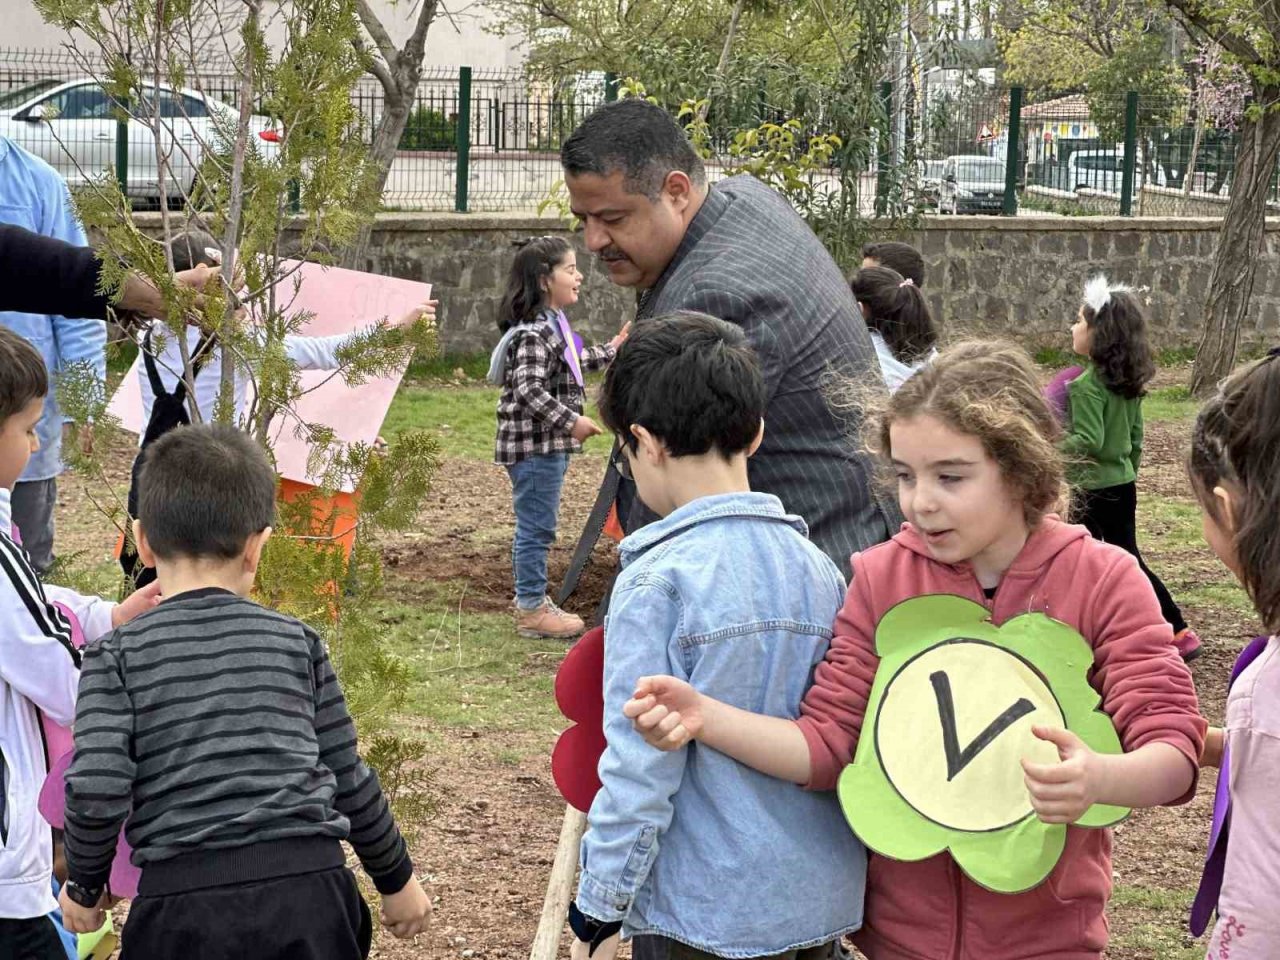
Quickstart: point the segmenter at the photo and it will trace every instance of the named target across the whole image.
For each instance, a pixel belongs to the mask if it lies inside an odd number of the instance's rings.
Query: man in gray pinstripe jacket
[[[870,384],[880,380],[872,343],[846,281],[820,241],[784,199],[752,176],[735,176],[709,187],[703,165],[679,126],[665,110],[634,97],[603,106],[584,121],[562,147],[561,158],[573,211],[584,224],[586,246],[607,265],[612,282],[639,290],[638,320],[684,310],[703,312],[741,326],[761,357],[768,397],[764,442],[749,464],[752,489],[776,494],[787,508],[806,519],[812,540],[849,576],[849,555],[886,539],[897,527],[896,509],[880,504],[872,493],[871,465],[858,440],[858,411],[832,411],[826,396],[832,375]],[[653,517],[636,500],[636,507],[622,516],[628,533]]]

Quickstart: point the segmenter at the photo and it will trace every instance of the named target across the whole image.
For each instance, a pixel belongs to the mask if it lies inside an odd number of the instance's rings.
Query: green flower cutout
[[[1041,613],[1027,613],[995,627],[985,607],[959,596],[929,595],[902,602],[885,614],[876,629],[876,648],[881,661],[871,692],[856,757],[839,778],[838,795],[847,820],[858,837],[874,852],[899,860],[916,861],[947,850],[970,879],[995,892],[1016,893],[1035,887],[1049,875],[1065,847],[1066,825],[1040,822],[1030,805],[1020,758],[1048,763],[1058,761],[1057,747],[1033,736],[1033,724],[1070,729],[1097,753],[1122,753],[1118,735],[1086,678],[1094,657],[1088,644],[1074,629]],[[1088,809],[1076,826],[1107,827],[1126,817],[1128,809],[1100,804]]]

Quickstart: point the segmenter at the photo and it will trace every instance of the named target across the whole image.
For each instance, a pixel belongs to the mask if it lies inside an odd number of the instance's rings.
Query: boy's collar
[[[666,516],[625,537],[619,545],[619,551],[624,565],[634,560],[637,556],[667,539],[706,521],[731,517],[748,517],[787,523],[807,537],[807,527],[800,517],[786,512],[780,500],[775,495],[758,492],[736,492],[698,498],[678,508]]]
[[[187,590],[162,599],[162,603],[180,600],[191,600],[219,596],[235,598],[241,598],[235,592],[219,586],[208,586]]]

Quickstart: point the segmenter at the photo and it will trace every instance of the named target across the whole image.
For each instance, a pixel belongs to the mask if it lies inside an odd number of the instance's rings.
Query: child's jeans
[[[718,960],[717,956],[669,938],[655,935],[637,935],[632,940],[632,960]],[[758,960],[826,960],[838,955],[837,941],[831,941],[817,946],[789,951],[766,958],[758,958]]]
[[[506,467],[513,485],[513,503],[516,522],[512,554],[516,601],[520,609],[535,609],[541,605],[547,593],[547,556],[555,538],[563,479],[568,466],[569,454],[563,452],[534,455]]]

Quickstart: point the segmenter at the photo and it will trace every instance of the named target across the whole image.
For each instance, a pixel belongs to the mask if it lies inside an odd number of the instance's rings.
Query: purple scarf
[[[559,330],[567,345],[564,351],[564,358],[569,367],[575,381],[580,388],[584,388],[584,379],[581,364],[581,352],[583,348],[583,342],[581,337],[573,331],[565,314],[562,310],[557,312],[556,318]]]
[[[1215,796],[1211,833],[1206,861],[1199,886],[1191,908],[1190,927],[1192,934],[1198,937],[1207,929],[1210,917],[1216,909],[1223,879],[1230,823],[1229,753],[1224,734],[1224,743]],[[1238,657],[1231,673],[1228,690],[1242,672],[1265,650],[1269,637],[1260,636],[1251,641]]]

